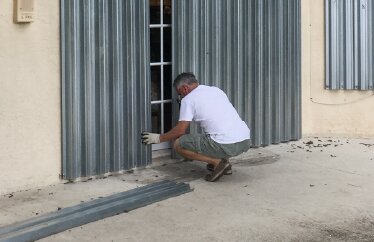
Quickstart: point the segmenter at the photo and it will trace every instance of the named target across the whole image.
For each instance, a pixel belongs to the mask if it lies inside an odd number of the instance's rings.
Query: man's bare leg
[[[179,143],[179,139],[177,139],[174,143],[174,148],[176,151],[178,153],[185,158],[193,160],[197,160],[205,162],[214,166],[214,168],[218,165],[221,160],[221,159],[214,158],[197,153],[196,152],[185,149],[182,148]]]

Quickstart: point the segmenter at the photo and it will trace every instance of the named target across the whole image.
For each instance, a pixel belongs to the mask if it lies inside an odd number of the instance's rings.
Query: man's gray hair
[[[182,86],[183,85],[190,85],[198,83],[198,82],[195,76],[192,72],[186,72],[179,74],[175,79],[173,85],[176,88],[178,88]]]

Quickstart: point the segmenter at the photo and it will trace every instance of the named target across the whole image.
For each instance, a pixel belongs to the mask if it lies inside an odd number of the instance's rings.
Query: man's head
[[[189,73],[185,72],[187,73],[182,73],[177,76],[174,81],[173,85],[176,91],[180,96],[184,97],[188,94],[195,88],[199,85],[199,84],[194,74],[193,73]]]

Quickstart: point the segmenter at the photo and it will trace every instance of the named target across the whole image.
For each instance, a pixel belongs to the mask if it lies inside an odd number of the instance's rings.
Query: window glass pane
[[[172,103],[165,103],[164,106],[164,131],[165,133],[171,130],[172,126]]]
[[[159,66],[152,66],[151,69],[151,100],[153,101],[160,100],[161,98],[161,67]]]
[[[172,31],[171,27],[165,27],[163,30],[163,35],[164,55],[164,61],[167,62],[171,62],[172,56],[172,38],[171,31]]]
[[[152,132],[155,133],[161,133],[161,104],[153,104],[152,103],[151,108],[152,116],[151,114],[152,127]]]
[[[150,31],[150,49],[151,59],[150,57],[151,62],[160,62],[161,60],[161,55],[160,40],[161,36],[160,35],[160,29],[158,28],[151,28]]]
[[[173,98],[172,97],[172,66],[170,65],[165,65],[164,68],[164,98],[165,100]]]
[[[172,11],[171,0],[162,0],[164,1],[163,4],[163,23],[166,24],[171,24],[171,15]]]
[[[160,16],[160,0],[150,0],[150,24],[159,24],[161,23]]]

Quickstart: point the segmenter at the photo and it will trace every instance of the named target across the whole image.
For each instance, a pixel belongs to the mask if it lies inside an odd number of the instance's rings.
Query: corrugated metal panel
[[[140,131],[150,130],[150,97],[149,44],[149,9],[148,0],[93,0],[89,1],[71,0],[61,0],[62,93],[63,119],[63,178],[68,179],[97,175],[124,170],[150,164],[151,148],[141,145]]]
[[[46,214],[33,218],[15,223],[4,227],[0,227],[0,242],[26,242],[35,241],[60,232],[92,222],[145,206],[166,199],[184,194],[193,191],[187,183],[177,183],[173,181],[162,181],[160,182],[148,185],[94,200]]]
[[[201,83],[220,87],[226,92],[241,116],[251,128],[251,137],[253,146],[267,145],[301,138],[301,61],[300,0],[179,0],[173,2],[173,76],[185,71],[193,71]],[[177,105],[174,105],[174,113],[177,113]],[[173,115],[175,124],[178,115]]]
[[[325,85],[326,89],[347,89],[372,90],[374,85],[373,72],[374,67],[373,58],[373,42],[374,36],[373,21],[374,3],[370,0],[325,0],[326,46],[326,81]]]

